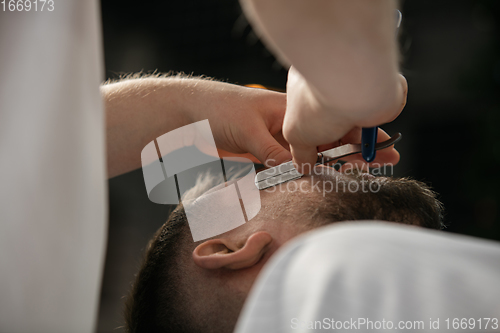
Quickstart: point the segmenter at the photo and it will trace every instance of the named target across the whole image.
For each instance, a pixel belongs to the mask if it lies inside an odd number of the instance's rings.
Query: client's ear
[[[229,239],[223,238],[209,240],[197,246],[193,252],[193,257],[195,264],[204,269],[214,269],[225,268],[235,270],[250,267],[256,264],[265,253],[269,244],[273,241],[272,237],[268,232],[260,231],[253,234],[248,238],[243,246],[239,248],[233,244]]]

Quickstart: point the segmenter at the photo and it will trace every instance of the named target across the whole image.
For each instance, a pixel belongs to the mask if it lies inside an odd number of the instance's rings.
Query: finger
[[[282,132],[281,131],[274,135],[273,136],[279,144],[289,151],[290,150],[290,146],[288,142],[287,142],[283,136]]]
[[[360,127],[356,127],[352,129],[345,135],[341,139],[331,143],[318,146],[318,151],[321,152],[325,150],[331,149],[343,145],[353,143],[357,143],[357,144],[361,143],[361,134],[362,132]]]
[[[382,166],[388,164],[394,165],[398,163],[400,158],[399,152],[395,149],[394,145],[387,148],[380,150],[376,151],[376,158],[370,163],[364,162],[371,167],[375,167]],[[361,128],[356,128],[352,130],[342,138],[342,144],[353,143],[361,143]],[[360,153],[353,155],[342,158],[344,161],[353,163],[353,161],[357,161],[358,165],[360,161],[364,161]],[[385,131],[379,128],[377,136],[377,142],[382,142],[387,140],[391,138]]]
[[[398,76],[400,77],[400,81],[403,91],[403,97],[401,105],[401,111],[405,106],[407,101],[408,89],[408,84],[406,78],[401,74]]]
[[[297,171],[303,174],[311,174],[312,168],[315,164],[317,160],[317,151],[316,147],[295,145],[290,145],[292,155],[294,164]]]
[[[255,163],[261,164],[260,159],[259,161],[256,157],[249,153],[240,154],[228,152],[228,151],[220,149],[217,149],[218,155],[218,157],[223,158],[230,161],[234,160],[235,161],[239,161],[239,158],[245,158]],[[209,155],[213,155],[210,151]],[[207,152],[202,151],[202,152],[207,153]]]
[[[400,158],[400,156],[399,152],[395,149],[393,144],[393,146],[377,151],[377,155],[375,159],[370,163],[370,167],[375,168],[385,165],[395,165],[399,162]]]
[[[361,143],[362,129],[361,127],[356,127],[351,130],[345,135],[341,138],[341,140],[343,144],[354,143],[358,144]],[[378,134],[380,134],[380,131],[378,131],[377,137],[378,139]]]
[[[377,151],[376,157],[372,162],[368,163],[362,159],[361,154],[357,154],[341,158],[346,162],[352,163],[355,161],[364,161],[365,164],[371,168],[376,168],[381,167],[385,165],[395,165],[399,162],[400,158],[400,153],[395,149],[390,147],[382,150]]]
[[[377,151],[375,159],[368,165],[372,168],[377,167],[388,164],[395,165],[399,162],[400,158],[400,153],[396,150],[394,145]],[[379,127],[378,133],[377,142],[382,142],[390,139],[391,137],[383,130]]]
[[[363,160],[358,160],[353,160],[345,163],[340,167],[339,171],[343,173],[345,173],[348,171],[358,170],[358,172],[369,172],[369,165]]]
[[[284,162],[288,161],[292,159],[291,153],[280,144],[278,142],[270,133],[266,128],[265,128],[254,133],[252,133],[253,137],[247,141],[246,147],[249,153],[253,154],[260,162],[269,167],[278,165]]]
[[[408,87],[407,81],[405,77],[403,75],[399,74],[399,76],[402,92],[402,98],[401,103],[399,109],[399,111],[390,119],[386,122],[391,122],[395,120],[401,113],[405,106],[407,101]]]

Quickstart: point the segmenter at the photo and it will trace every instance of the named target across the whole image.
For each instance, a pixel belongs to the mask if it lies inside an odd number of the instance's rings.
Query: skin
[[[260,89],[243,87],[227,83],[205,80],[170,77],[171,78],[148,78],[127,80],[102,86],[101,91],[105,103],[107,138],[107,160],[108,176],[113,177],[141,167],[141,151],[150,142],[165,133],[200,120],[208,119],[221,157],[249,153],[244,156],[256,162],[261,162],[270,167],[292,159],[288,145],[283,136],[282,129],[286,105],[286,94]],[[396,164],[399,160],[399,155],[395,149],[389,149],[377,155],[377,159],[373,163],[389,163]],[[360,142],[360,132],[355,130],[342,137],[342,143]],[[379,131],[379,139],[384,140],[389,137],[385,132]],[[322,145],[324,149],[336,146],[339,142]]]
[[[214,238],[191,246],[196,246],[192,252],[192,259],[183,260],[182,277],[179,288],[183,290],[189,290],[188,294],[193,296],[185,298],[191,313],[196,314],[191,320],[198,320],[203,317],[212,322],[204,323],[204,327],[217,327],[218,332],[231,332],[235,324],[242,306],[257,276],[270,257],[283,245],[296,236],[327,223],[322,221],[307,224],[303,221],[310,221],[310,217],[304,216],[305,206],[309,200],[318,200],[318,194],[312,192],[310,185],[312,176],[316,180],[326,180],[335,181],[335,177],[348,177],[329,168],[330,173],[326,175],[306,176],[296,181],[298,187],[304,190],[299,192],[277,191],[261,191],[261,198],[262,208],[258,215],[248,223]],[[219,313],[213,313],[215,307]]]
[[[340,137],[346,143],[344,138],[359,134],[362,127],[374,127],[393,121],[401,112],[406,104],[407,88],[406,78],[399,74],[400,86],[396,88],[399,101],[392,105],[374,105],[364,108],[364,112],[342,108],[323,102],[321,97],[300,74],[292,69],[289,73],[289,79],[287,85],[287,108],[284,120],[283,131],[285,139],[289,142],[292,155],[297,169],[303,173],[310,169],[310,165],[315,163],[316,153],[322,150],[316,148],[326,145]]]
[[[405,78],[398,74],[398,55],[395,34],[395,20],[396,0],[357,0],[353,1],[333,0],[240,0],[247,16],[266,44],[284,64],[292,65],[287,82],[287,107],[283,129],[284,136],[290,146],[294,161],[298,170],[304,173],[303,164],[314,164],[317,147],[339,140],[357,127],[373,127],[389,122],[397,117],[406,103],[407,84]]]
[[[285,149],[286,144],[281,133],[286,100],[285,94],[259,89],[250,88],[214,81],[194,79],[173,78],[150,78],[129,80],[102,86],[101,92],[105,102],[107,133],[108,176],[113,177],[141,167],[141,151],[152,140],[168,132],[188,124],[205,119],[209,120],[217,147],[221,150],[218,156],[251,153],[254,161],[274,161],[278,163],[291,159],[289,151]]]

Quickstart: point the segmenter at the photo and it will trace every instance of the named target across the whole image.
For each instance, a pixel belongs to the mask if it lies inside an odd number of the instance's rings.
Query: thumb
[[[313,146],[299,145],[290,145],[291,153],[293,157],[293,161],[297,170],[298,171],[303,174],[310,174],[312,169],[317,161],[317,148]]]
[[[280,144],[278,142],[270,133],[267,129],[266,129],[256,132],[258,133],[253,133],[253,137],[248,141],[247,148],[248,152],[255,156],[262,163],[266,166],[269,167],[275,166],[292,159],[291,153]]]

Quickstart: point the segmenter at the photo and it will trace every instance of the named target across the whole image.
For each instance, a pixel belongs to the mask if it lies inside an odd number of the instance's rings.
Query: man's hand
[[[152,140],[168,132],[197,121],[208,119],[218,148],[220,156],[249,153],[252,160],[261,162],[269,166],[276,165],[291,159],[291,155],[282,134],[282,127],[286,104],[286,94],[261,89],[249,88],[215,81],[191,78],[166,77],[168,78],[153,78],[133,79],[105,85],[101,89],[105,103],[107,127],[108,176],[112,177],[141,167],[141,151]],[[202,146],[194,142],[203,151]]]
[[[284,122],[283,133],[290,146],[294,162],[299,172],[306,173],[316,161],[318,150],[322,150],[339,145],[339,139],[342,144],[349,143],[361,143],[361,127],[373,127],[392,121],[399,115],[406,103],[407,87],[406,79],[399,74],[400,85],[396,94],[387,98],[395,99],[377,109],[369,109],[364,112],[337,109],[328,105],[317,91],[292,67],[289,72],[287,87],[287,108]],[[399,155],[395,149],[377,153],[377,159],[372,163],[397,163]],[[379,130],[378,141],[384,141],[390,137],[384,132]]]
[[[287,110],[284,123],[284,135],[292,149],[292,153],[300,171],[302,163],[314,163],[316,146],[337,141],[355,127],[373,127],[388,122],[398,115],[405,102],[406,81],[398,73],[398,53],[395,35],[397,23],[395,19],[396,0],[240,0],[243,8],[253,26],[273,53],[282,63],[294,66],[289,75],[287,94]]]
[[[247,156],[255,162],[260,162],[268,166],[274,166],[289,160],[292,158],[282,134],[282,127],[286,104],[286,95],[282,93],[212,81],[193,82],[192,93],[192,101],[188,104],[190,121],[194,122],[205,119],[209,121],[220,156],[249,153],[254,156]]]

